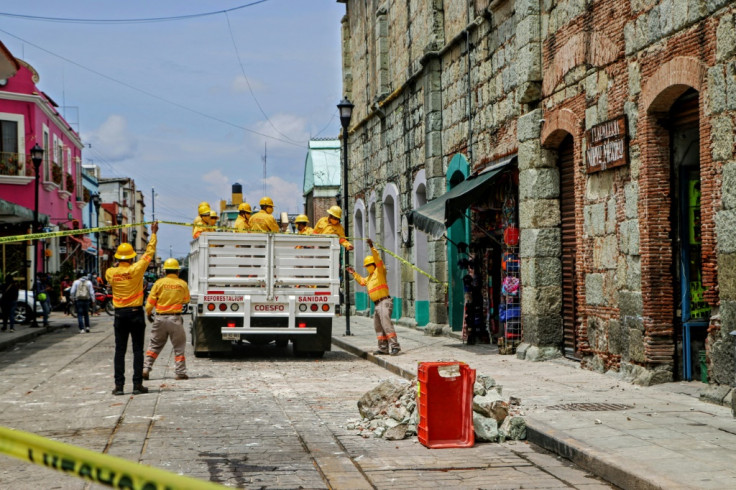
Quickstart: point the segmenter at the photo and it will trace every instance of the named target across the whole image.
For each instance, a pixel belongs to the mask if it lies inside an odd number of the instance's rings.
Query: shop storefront
[[[412,220],[416,229],[437,238],[445,237],[448,249],[448,314],[453,330],[462,331],[463,339],[468,343],[498,343],[502,353],[512,354],[522,338],[521,311],[521,272],[519,251],[518,190],[518,171],[516,165],[516,156],[512,155],[492,163],[479,172],[459,181],[448,178],[449,192],[413,211]],[[448,172],[448,177],[456,175],[460,171],[454,173]],[[456,162],[452,168],[459,168]]]

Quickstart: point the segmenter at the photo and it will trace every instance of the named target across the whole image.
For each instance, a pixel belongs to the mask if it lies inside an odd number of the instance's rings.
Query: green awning
[[[444,194],[412,212],[413,225],[418,230],[437,238],[441,237],[452,224],[459,218],[463,216],[470,205],[479,200],[493,183],[496,177],[503,171],[516,159],[516,155],[512,155],[496,162],[485,169],[480,173],[469,177],[461,182]]]

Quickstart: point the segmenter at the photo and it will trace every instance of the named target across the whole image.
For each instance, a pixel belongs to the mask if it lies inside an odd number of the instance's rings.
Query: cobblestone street
[[[470,449],[427,450],[415,438],[397,441],[361,437],[345,428],[347,420],[359,417],[355,401],[391,373],[341,350],[329,351],[322,360],[294,359],[290,349],[244,347],[228,358],[198,359],[188,353],[189,381],[174,381],[172,352],[168,345],[151,371],[150,394],[131,396],[131,362],[128,358],[128,378],[125,397],[111,396],[113,344],[111,316],[95,318],[91,334],[77,334],[75,328],[61,329],[3,352],[0,364],[0,425],[32,432],[39,435],[185,475],[240,488],[404,488],[432,487],[473,488],[596,488],[608,485],[529,443],[479,444]],[[90,488],[86,482],[4,456],[0,456],[0,483],[6,488]]]

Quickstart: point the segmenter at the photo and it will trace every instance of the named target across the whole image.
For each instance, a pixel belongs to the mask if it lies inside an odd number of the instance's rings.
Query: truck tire
[[[277,348],[284,348],[288,346],[289,341],[288,337],[277,337],[275,341],[275,344]]]
[[[320,358],[323,356],[325,351],[331,350],[332,318],[325,318],[316,320],[312,319],[309,323],[317,325],[317,335],[310,337],[300,336],[292,340],[294,353],[297,357]]]
[[[195,317],[192,322],[192,342],[195,357],[206,357],[213,353],[227,353],[232,352],[232,342],[228,341],[222,340],[220,329],[222,324],[222,319],[207,319],[200,317]]]

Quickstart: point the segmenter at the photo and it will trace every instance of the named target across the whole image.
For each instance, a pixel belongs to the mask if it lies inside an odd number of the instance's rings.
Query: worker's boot
[[[150,370],[149,368],[143,368],[142,373],[142,378],[145,380],[149,380],[149,376]]]
[[[148,388],[142,385],[142,383],[138,383],[140,384],[134,385],[133,394],[144,394],[149,392]]]
[[[114,389],[112,390],[112,394],[117,396],[120,395],[124,395],[124,391],[123,386],[119,385],[116,385]]]

